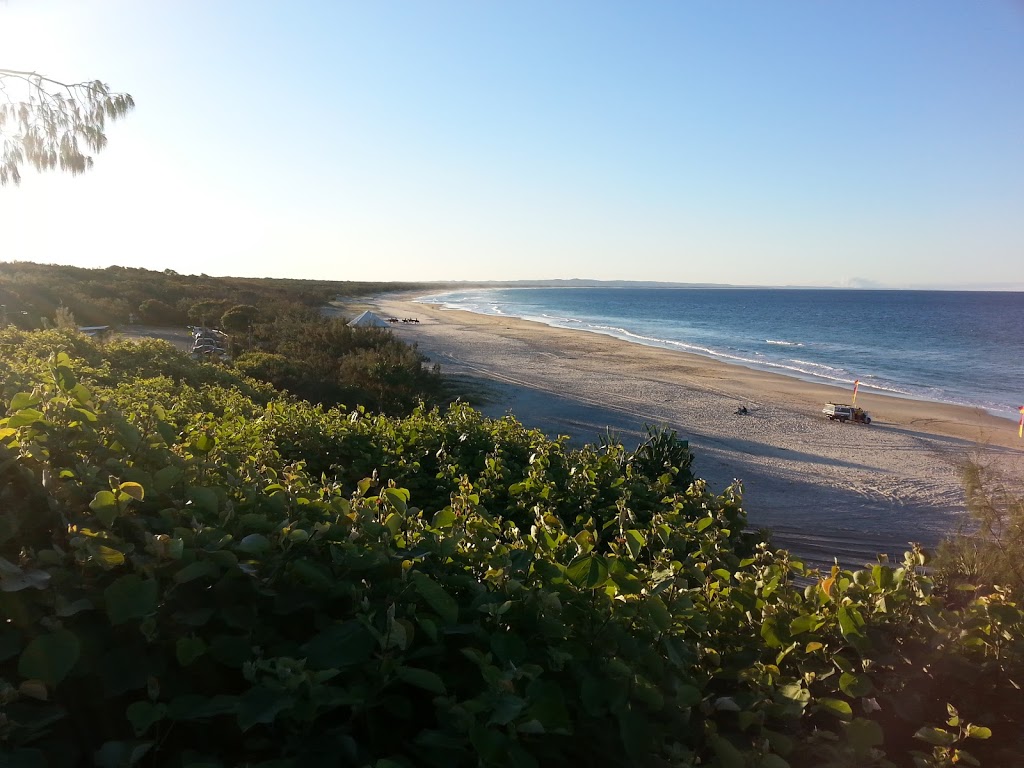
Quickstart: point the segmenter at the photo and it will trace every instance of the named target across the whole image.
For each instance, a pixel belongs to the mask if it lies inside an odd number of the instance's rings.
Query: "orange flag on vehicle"
[[[854,386],[852,400],[851,404],[855,404],[856,400],[857,393],[859,386],[859,379],[854,381]]]
[[[1019,425],[1019,437],[1024,439],[1024,404],[1018,408],[1021,414]]]

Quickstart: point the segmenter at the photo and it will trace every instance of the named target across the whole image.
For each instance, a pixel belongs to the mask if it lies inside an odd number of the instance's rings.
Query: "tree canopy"
[[[135,105],[131,95],[112,91],[108,85],[99,80],[65,83],[34,72],[0,68],[0,119],[0,135],[4,139],[0,158],[0,185],[21,183],[21,167],[29,165],[39,171],[59,169],[77,176],[93,166],[93,156],[107,145],[106,124],[127,114]]]

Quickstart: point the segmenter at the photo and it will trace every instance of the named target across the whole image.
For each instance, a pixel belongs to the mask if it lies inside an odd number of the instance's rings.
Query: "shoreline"
[[[694,449],[694,472],[719,493],[735,479],[742,482],[750,526],[772,528],[776,543],[813,560],[841,553],[848,562],[862,565],[881,552],[897,557],[912,540],[930,548],[967,519],[959,468],[967,459],[981,463],[1007,478],[1019,477],[1024,466],[1024,441],[1018,440],[1014,422],[979,409],[860,391],[857,402],[873,416],[871,426],[830,422],[820,413],[825,401],[849,402],[850,390],[680,351],[626,341],[616,337],[505,316],[484,315],[412,301],[417,294],[391,295],[366,299],[383,316],[420,317],[420,323],[395,325],[395,334],[441,365],[441,371],[491,395],[478,409],[492,418],[511,413],[526,426],[539,428],[550,436],[569,435],[574,446],[594,442],[609,429],[629,446],[640,442],[646,424],[671,428]],[[733,413],[740,404],[751,410],[745,417]]]
[[[491,317],[497,320],[516,319],[539,324],[558,330],[576,331],[606,336],[630,343],[698,357],[703,359],[798,380],[810,384],[819,384],[847,391],[847,401],[852,394],[853,380],[830,380],[814,373],[771,361],[759,361],[730,355],[712,349],[695,347],[684,342],[644,337],[626,328],[614,328],[606,330],[593,326],[588,327],[581,321],[570,320],[566,322],[581,322],[579,326],[559,325],[557,320],[549,320],[538,317],[525,317],[495,313],[485,313],[448,305],[434,299],[448,294],[443,292],[423,295],[416,293],[408,294],[415,305],[428,305],[447,312],[462,311]],[[869,379],[861,381],[860,394],[885,396],[903,400],[908,400],[980,410],[988,414],[1017,424],[1016,408],[990,406],[977,402],[933,399],[909,392],[877,386]],[[785,344],[789,343],[768,341],[769,344]]]

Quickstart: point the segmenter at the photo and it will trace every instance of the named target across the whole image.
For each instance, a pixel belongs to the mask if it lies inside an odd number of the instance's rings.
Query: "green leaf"
[[[292,697],[282,691],[273,690],[263,686],[257,686],[245,692],[239,699],[237,721],[240,728],[244,733],[257,724],[269,724],[273,722],[281,711],[293,705]]]
[[[156,610],[158,587],[156,580],[144,580],[132,573],[119,578],[104,590],[104,595],[107,612],[112,624],[121,624],[129,620],[143,618]]]
[[[841,631],[845,638],[849,639],[863,637],[861,630],[864,625],[864,620],[856,608],[850,605],[844,605],[839,608],[838,617]]]
[[[742,752],[730,742],[726,739],[717,735],[712,735],[709,740],[716,757],[721,768],[745,768],[746,762]]]
[[[651,595],[643,600],[643,606],[647,616],[657,630],[664,631],[668,630],[672,624],[672,617],[667,607],[659,595]]]
[[[91,391],[86,387],[80,383],[73,387],[70,393],[74,400],[81,405],[88,405],[91,403],[92,395]]]
[[[261,554],[271,550],[271,543],[263,534],[254,533],[246,536],[239,542],[237,549],[248,554]]]
[[[127,707],[126,716],[133,728],[136,736],[142,736],[154,724],[162,719],[166,713],[166,706],[161,703],[154,704],[148,701],[135,701]]]
[[[66,365],[58,365],[54,371],[55,379],[59,389],[63,392],[68,393],[72,391],[77,384],[77,379],[71,368]]]
[[[873,687],[870,677],[863,675],[858,675],[846,672],[841,675],[839,683],[841,691],[852,698],[858,698],[867,696],[872,691]]]
[[[398,512],[392,512],[387,517],[384,523],[385,527],[389,530],[392,536],[397,536],[404,521],[402,514]]]
[[[92,423],[98,421],[98,418],[94,412],[85,408],[74,408],[73,411],[83,418],[88,422]]]
[[[498,696],[494,703],[492,713],[488,725],[496,725],[503,726],[509,723],[519,716],[525,707],[526,703],[522,698],[509,694],[503,694]]]
[[[566,577],[570,583],[581,589],[594,589],[604,584],[609,579],[609,569],[603,557],[593,554],[579,556],[569,563],[566,569]]]
[[[782,646],[784,638],[779,635],[779,623],[776,618],[771,617],[763,621],[760,633],[766,644],[770,648],[778,648]]]
[[[111,491],[103,490],[97,492],[89,505],[90,508],[103,525],[109,528],[113,523],[119,513],[119,509],[115,495]]]
[[[25,678],[42,680],[52,687],[58,685],[67,675],[78,661],[80,654],[80,643],[75,634],[67,629],[59,629],[53,632],[38,636],[31,641],[21,654],[18,664],[18,673]]]
[[[884,742],[884,734],[882,728],[877,722],[863,718],[856,718],[845,725],[846,736],[858,755],[863,756],[869,754],[871,748],[881,746]]]
[[[87,598],[81,598],[75,601],[71,601],[59,594],[55,600],[54,611],[56,615],[63,618],[72,616],[84,610],[91,610],[96,607],[91,600]]]
[[[142,742],[107,741],[93,755],[94,764],[100,768],[129,768],[137,764],[153,746],[154,742],[150,741]]]
[[[402,681],[408,684],[428,691],[440,695],[446,695],[446,690],[445,685],[440,676],[431,671],[418,668],[400,666],[395,671],[398,678]]]
[[[102,563],[104,567],[112,568],[125,562],[124,554],[118,550],[102,545],[98,545],[92,550],[94,558]]]
[[[987,727],[969,724],[967,727],[967,736],[971,738],[982,740],[991,738],[992,730]]]
[[[926,727],[922,727],[915,732],[914,737],[934,746],[952,746],[957,740],[957,736],[940,728]]]
[[[644,546],[646,545],[646,540],[643,534],[639,530],[631,529],[626,531],[624,535],[627,547],[630,553],[631,557],[635,560]]]
[[[160,420],[157,423],[157,430],[164,442],[169,446],[173,445],[177,442],[178,434],[172,425],[164,421]]]
[[[879,564],[872,567],[872,578],[877,587],[881,589],[887,589],[891,587],[893,583],[893,572],[890,567]]]
[[[216,446],[216,441],[214,437],[206,434],[200,434],[193,443],[193,447],[197,452],[205,454],[210,452]]]
[[[388,488],[384,490],[384,495],[393,507],[404,515],[407,511],[407,502],[410,497],[409,491],[405,489],[395,488]]]
[[[758,768],[791,768],[790,763],[777,754],[766,754],[758,761]]]
[[[176,655],[178,662],[181,666],[188,666],[205,653],[206,649],[206,644],[201,637],[185,637],[177,639],[176,646]]]
[[[518,666],[528,655],[527,645],[518,635],[510,631],[498,631],[491,635],[490,642],[491,649],[497,659],[503,662],[510,662]]]
[[[218,550],[206,552],[206,558],[212,563],[220,568],[227,569],[237,565],[238,561],[238,557],[231,550]],[[182,542],[178,538],[176,542]]]
[[[817,629],[819,620],[817,616],[813,614],[805,614],[797,617],[790,622],[789,630],[791,636],[796,636]]]
[[[153,489],[159,493],[165,492],[168,490],[183,477],[183,473],[180,468],[173,466],[165,466],[155,472],[153,476]]]
[[[451,528],[457,518],[454,512],[450,507],[446,507],[435,514],[430,525],[435,529],[444,530]]]
[[[216,566],[206,560],[194,562],[182,568],[175,573],[173,578],[176,583],[183,584],[207,576],[216,576],[219,572]]]
[[[619,735],[628,756],[632,758],[631,763],[643,765],[651,755],[651,745],[654,738],[653,728],[647,717],[634,710],[625,709],[618,714]]]
[[[144,489],[141,484],[134,482],[125,482],[120,484],[119,488],[120,492],[138,501],[142,501],[144,497]]]
[[[33,408],[25,408],[18,411],[8,418],[7,426],[11,428],[17,428],[34,424],[40,422],[45,422],[45,417],[42,412]]]
[[[848,720],[852,718],[852,709],[849,703],[844,700],[832,698],[821,698],[816,701],[822,708],[839,718],[844,720]]]
[[[251,660],[253,655],[253,649],[247,637],[239,635],[218,635],[212,639],[208,647],[208,651],[211,657],[225,666],[236,669],[241,668],[246,662]]]
[[[16,412],[37,405],[41,402],[41,398],[28,392],[21,392],[14,395],[10,402],[9,411]]]
[[[202,487],[189,487],[187,490],[187,495],[190,501],[201,511],[211,514],[216,514],[219,505],[217,493],[214,489]]]
[[[540,679],[534,679],[527,688],[527,695],[530,705],[527,717],[538,720],[547,733],[569,733],[571,722],[562,691],[557,683]]]
[[[195,721],[226,714],[238,714],[239,697],[230,695],[216,695],[210,698],[196,694],[184,694],[173,698],[167,705],[167,718],[178,721]]]
[[[425,574],[417,571],[412,575],[413,585],[427,603],[441,618],[446,624],[451,625],[458,621],[459,607],[457,601],[453,598],[438,584]]]
[[[810,693],[808,689],[803,687],[800,683],[793,683],[781,686],[777,689],[777,693],[784,698],[802,704],[807,703],[810,699]]]
[[[689,685],[680,685],[676,687],[675,700],[680,706],[687,707],[692,707],[697,705],[702,700],[701,691],[696,687]]]
[[[368,630],[355,620],[332,625],[319,633],[303,646],[309,667],[313,669],[336,669],[363,664],[372,657],[375,646],[375,640]]]

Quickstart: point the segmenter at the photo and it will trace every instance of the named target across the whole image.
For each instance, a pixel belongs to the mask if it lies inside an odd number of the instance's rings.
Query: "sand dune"
[[[419,317],[420,324],[396,324],[395,332],[441,365],[443,371],[489,392],[489,402],[480,409],[492,417],[512,412],[521,422],[551,435],[568,434],[576,444],[591,442],[610,428],[629,445],[638,442],[647,424],[671,427],[689,441],[696,455],[695,471],[718,491],[737,479],[742,482],[751,525],[772,528],[778,544],[821,562],[838,555],[845,564],[859,565],[880,552],[898,556],[912,540],[931,547],[966,518],[959,468],[968,459],[988,464],[1011,478],[1024,476],[1024,441],[1018,440],[1016,424],[976,409],[935,404],[861,392],[857,403],[871,412],[874,423],[868,426],[830,422],[820,412],[825,401],[849,402],[850,391],[739,367],[681,352],[646,347],[587,332],[557,329],[533,322],[454,311],[412,302],[406,297],[380,297],[375,305],[382,316]],[[741,403],[751,411],[746,417],[733,414]]]

